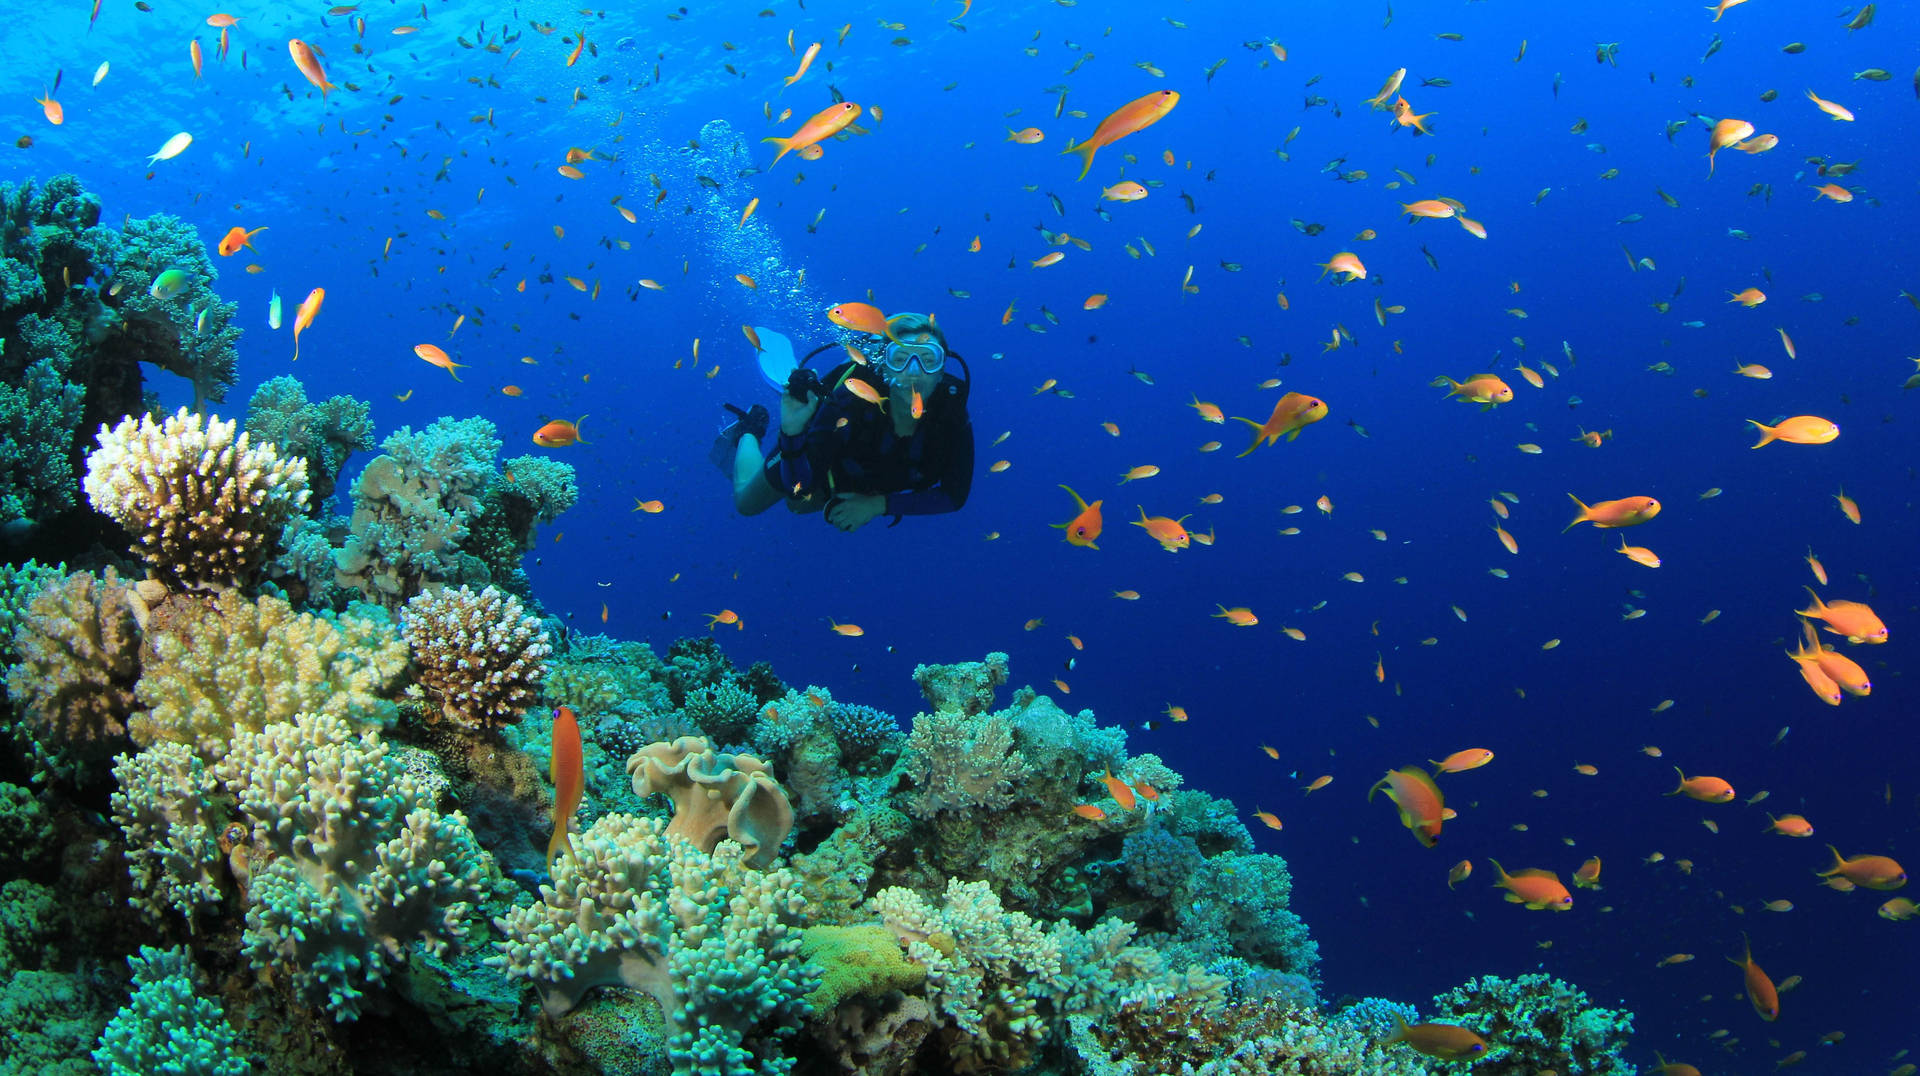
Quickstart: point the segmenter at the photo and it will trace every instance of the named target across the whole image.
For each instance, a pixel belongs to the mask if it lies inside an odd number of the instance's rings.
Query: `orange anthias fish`
[[[1484,1056],[1489,1048],[1488,1043],[1472,1030],[1458,1025],[1431,1023],[1409,1025],[1396,1013],[1396,1029],[1379,1044],[1385,1046],[1403,1042],[1418,1053],[1447,1061],[1471,1060]]]
[[[296,362],[299,356],[300,338],[302,332],[310,326],[324,302],[325,292],[323,288],[314,288],[297,309],[293,332],[295,347],[293,358]]]
[[[1074,498],[1079,510],[1076,516],[1066,523],[1049,525],[1066,531],[1064,540],[1069,544],[1097,550],[1096,542],[1103,529],[1102,499],[1088,504],[1073,490],[1063,484],[1059,486]]]
[[[1172,90],[1161,90],[1141,97],[1123,106],[1102,120],[1092,135],[1080,143],[1069,143],[1063,154],[1078,154],[1082,157],[1083,166],[1078,178],[1083,180],[1090,170],[1093,158],[1097,150],[1121,138],[1149,127],[1163,118],[1176,106],[1181,96]]]
[[[466,368],[469,364],[458,364],[441,348],[432,344],[424,343],[415,346],[413,350],[417,357],[433,365],[447,370],[456,382],[461,381],[455,371],[459,368]]]
[[[1870,677],[1858,663],[1836,651],[1823,648],[1818,641],[1811,621],[1801,619],[1804,636],[1804,645],[1796,650],[1788,652],[1788,656],[1801,663],[1803,667],[1810,665],[1837,688],[1857,697],[1868,696],[1871,691]]]
[[[1871,607],[1861,603],[1838,599],[1826,603],[1810,588],[1806,588],[1812,598],[1812,608],[1798,611],[1799,615],[1825,621],[1827,631],[1845,637],[1852,643],[1884,644],[1888,639],[1888,629]]]
[[[1844,857],[1834,845],[1828,845],[1836,864],[1827,871],[1819,872],[1821,877],[1842,877],[1859,887],[1883,891],[1896,889],[1906,885],[1907,876],[1900,864],[1890,857],[1875,855],[1863,855],[1850,858]]]
[[[1755,1011],[1763,1020],[1771,1022],[1779,1018],[1780,1006],[1778,993],[1773,982],[1752,959],[1750,941],[1747,941],[1743,958],[1739,959],[1727,958],[1733,963],[1743,968],[1745,980],[1745,991]]]
[[[1368,801],[1383,788],[1397,807],[1401,822],[1424,847],[1433,847],[1441,832],[1445,808],[1443,795],[1431,777],[1420,767],[1411,765],[1388,773],[1368,791]]]
[[[558,851],[564,847],[569,855],[575,855],[569,833],[572,820],[580,805],[584,788],[583,755],[581,738],[575,714],[568,706],[561,706],[556,709],[551,746],[550,777],[554,785],[553,832],[546,853],[546,862],[551,866]]]
[[[1710,132],[1709,175],[1713,174],[1714,158],[1719,149],[1725,148],[1750,137],[1755,133],[1755,128],[1750,122],[1733,118],[1723,118],[1716,123]]]
[[[218,242],[217,251],[222,256],[230,256],[242,249],[253,250],[250,243],[251,236],[267,229],[267,225],[249,230],[236,225]]]
[[[580,425],[588,415],[583,414],[579,419],[572,421],[557,419],[550,421],[538,429],[532,436],[533,442],[540,447],[553,448],[567,447],[576,444],[588,444],[580,434]]]
[[[1264,444],[1277,443],[1283,437],[1289,441],[1294,440],[1305,427],[1325,418],[1329,410],[1323,400],[1296,392],[1287,392],[1277,403],[1269,418],[1263,423],[1235,415],[1234,420],[1245,423],[1255,430],[1253,442],[1238,456],[1245,457]]]
[[[1787,814],[1776,817],[1769,814],[1769,825],[1765,832],[1796,838],[1805,838],[1813,836],[1814,828],[1804,817],[1796,814]]]
[[[1177,552],[1190,547],[1191,537],[1182,523],[1186,516],[1175,519],[1163,516],[1157,517],[1149,517],[1145,514],[1143,506],[1137,506],[1141,513],[1141,520],[1132,521],[1132,525],[1141,526],[1168,552]]]
[[[1599,879],[1602,868],[1602,862],[1600,857],[1594,856],[1585,861],[1574,873],[1574,883],[1576,887],[1596,889],[1601,888]]]
[[[1757,449],[1777,440],[1792,444],[1815,445],[1830,443],[1840,435],[1839,427],[1830,420],[1816,416],[1802,415],[1784,419],[1775,426],[1769,426],[1754,420],[1745,420],[1760,432],[1760,440],[1750,448]]]
[[[324,98],[336,86],[329,82],[315,50],[308,43],[296,38],[289,41],[289,51],[294,63],[304,77],[315,87],[321,90]]]
[[[1443,375],[1433,383],[1437,387],[1443,384],[1449,388],[1449,394],[1466,402],[1481,404],[1483,410],[1512,401],[1514,394],[1512,389],[1503,379],[1492,373],[1471,375],[1466,381],[1458,382]]]
[[[1136,802],[1134,791],[1125,783],[1114,776],[1109,766],[1105,774],[1100,779],[1107,788],[1110,795],[1122,809],[1132,809]]]
[[[1442,760],[1429,760],[1435,767],[1434,776],[1451,773],[1459,773],[1486,765],[1495,757],[1492,751],[1482,748],[1469,748],[1454,752]]]
[[[854,331],[885,336],[897,342],[897,338],[890,326],[886,315],[878,308],[871,304],[859,302],[837,304],[827,312],[828,319],[834,324]]]
[[[730,609],[724,609],[718,613],[709,615],[709,631],[713,630],[718,625],[733,625],[739,630],[744,630],[744,625],[738,614]]]
[[[848,100],[834,104],[814,115],[797,131],[790,137],[766,137],[761,140],[779,145],[780,151],[771,163],[775,163],[789,152],[814,145],[838,133],[858,118],[862,110],[860,105]]]
[[[1600,501],[1588,506],[1570,493],[1568,493],[1580,512],[1564,529],[1562,533],[1581,523],[1590,522],[1598,528],[1616,528],[1638,525],[1655,517],[1661,510],[1660,502],[1651,497],[1642,496]]]
[[[1724,803],[1732,801],[1736,794],[1730,783],[1718,777],[1706,776],[1688,777],[1679,768],[1675,767],[1678,780],[1676,788],[1665,795],[1676,795],[1683,794],[1700,802],[1717,803]]]
[[[1573,897],[1554,872],[1540,869],[1527,869],[1511,874],[1505,871],[1497,860],[1490,860],[1498,877],[1494,887],[1508,889],[1506,900],[1513,903],[1520,903],[1532,910],[1569,911],[1573,906]]]

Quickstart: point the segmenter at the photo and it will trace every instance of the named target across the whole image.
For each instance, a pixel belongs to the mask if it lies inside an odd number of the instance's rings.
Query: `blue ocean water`
[[[1284,820],[1255,836],[1295,872],[1295,906],[1319,940],[1326,993],[1422,999],[1475,973],[1547,970],[1638,1014],[1636,1043],[1720,1071],[1759,1071],[1798,1049],[1806,1072],[1884,1072],[1914,1043],[1916,926],[1875,916],[1882,895],[1819,888],[1826,850],[1911,857],[1919,802],[1906,655],[1916,592],[1911,356],[1919,355],[1913,154],[1918,28],[1902,4],[1850,32],[1851,9],[1755,1],[1713,18],[1698,5],[975,3],[690,6],[362,5],[364,39],[346,16],[269,4],[243,11],[223,63],[203,11],[112,2],[89,30],[84,3],[11,25],[3,51],[13,87],[7,180],[74,172],[105,202],[105,219],[174,212],[213,242],[234,225],[269,228],[220,268],[219,293],[242,306],[241,381],[219,412],[238,416],[254,384],[280,374],[371,400],[380,435],[444,415],[486,415],[516,452],[550,418],[579,419],[586,443],[554,451],[579,470],[582,502],[544,533],[527,567],[543,604],[583,628],[666,644],[729,608],[728,654],[908,718],[919,705],[911,668],[1007,651],[1018,683],[1094,712],[1208,791]],[[740,325],[783,326],[803,348],[837,339],[825,308],[868,297],[885,310],[932,312],[970,367],[979,466],[964,510],[841,534],[810,515],[737,516],[706,455],[725,402],[769,404]],[[1874,675],[1874,694],[1829,709],[1804,688],[1790,660],[1812,550],[1832,575],[1824,596],[1871,602],[1892,628],[1886,646],[1846,648]],[[1444,783],[1460,816],[1429,851],[1364,792],[1387,768],[1486,746],[1496,761]],[[1525,911],[1487,887],[1488,860],[1570,872],[1596,854],[1605,873],[1569,914]],[[1248,429],[1202,421],[1191,400],[1261,420],[1288,389],[1327,400],[1326,421],[1240,459]],[[1163,88],[1182,94],[1166,119],[1099,151],[1085,180],[1061,150],[1127,101]],[[1653,495],[1664,511],[1624,536],[1663,558],[1653,571],[1618,555],[1619,535],[1565,524],[1581,500]],[[866,106],[861,133],[775,165],[762,137],[787,134],[838,95]],[[1773,978],[1804,977],[1770,1026],[1749,1009],[1735,968],[1743,931]],[[1806,413],[1839,423],[1833,444],[1752,449],[1751,420]],[[1779,137],[1778,149],[1705,158],[1710,122],[1731,115]],[[1099,550],[1073,548],[1050,526],[1075,514],[1062,483],[1106,504]],[[1429,384],[1491,369],[1514,386],[1514,401],[1484,412]],[[265,325],[271,291],[291,310],[315,286],[328,297],[300,346]],[[1128,525],[1141,508],[1216,538],[1173,555]],[[1732,805],[1668,798],[1674,766],[1732,781]],[[337,91],[322,99],[288,61],[288,37],[320,45]],[[1398,67],[1424,138],[1364,103]],[[1444,220],[1403,221],[1400,202],[1457,198],[1487,239]],[[1763,834],[1767,811],[1805,813],[1819,832],[1807,842]],[[65,124],[50,128],[30,98],[63,69]],[[1342,250],[1364,259],[1368,279],[1336,287],[1318,267]],[[438,343],[465,366],[458,381],[413,357],[414,343]],[[1505,491],[1518,554],[1501,549],[1490,501]],[[1099,190],[1126,177],[1151,185],[1140,202],[1102,202]],[[797,83],[787,36],[823,49]],[[149,168],[144,157],[183,129],[193,146]],[[556,173],[570,146],[593,151],[577,181]],[[1837,123],[1805,99],[1809,88],[1856,113]],[[1217,604],[1256,612],[1251,629],[1210,617]],[[1465,856],[1476,876],[1449,891],[1446,869]],[[1835,506],[1843,487],[1864,515],[1856,527]],[[1846,205],[1813,194],[1829,181],[1854,191]],[[1751,286],[1768,301],[1747,309],[1727,297]],[[190,394],[154,375],[169,406]]]

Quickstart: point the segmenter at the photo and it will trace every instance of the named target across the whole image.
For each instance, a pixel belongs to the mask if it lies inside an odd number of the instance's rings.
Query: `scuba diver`
[[[762,376],[780,390],[778,437],[770,453],[763,449],[772,416],[759,404],[746,411],[726,405],[737,418],[716,439],[711,458],[732,477],[736,509],[743,515],[755,515],[784,500],[795,513],[822,511],[827,522],[843,531],[854,531],[877,517],[891,516],[893,526],[904,516],[957,511],[967,500],[973,476],[974,440],[967,405],[971,377],[956,376],[949,359],[966,372],[964,359],[949,350],[943,331],[927,316],[902,312],[886,319],[891,333],[867,364],[846,360],[821,377],[807,367],[806,360],[839,344],[824,344],[795,363],[791,343],[781,333],[758,327]]]

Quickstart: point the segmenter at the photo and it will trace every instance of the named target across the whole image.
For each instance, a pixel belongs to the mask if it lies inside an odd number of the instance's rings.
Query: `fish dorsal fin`
[[[1514,878],[1542,878],[1549,879],[1557,883],[1559,879],[1557,873],[1550,870],[1534,868],[1529,868],[1513,872],[1508,876]]]

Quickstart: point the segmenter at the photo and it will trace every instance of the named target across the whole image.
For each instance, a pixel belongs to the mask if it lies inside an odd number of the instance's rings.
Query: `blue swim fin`
[[[758,362],[761,375],[768,385],[777,392],[784,392],[790,375],[798,365],[791,342],[788,337],[780,332],[766,327],[756,326],[755,331],[761,344]]]

